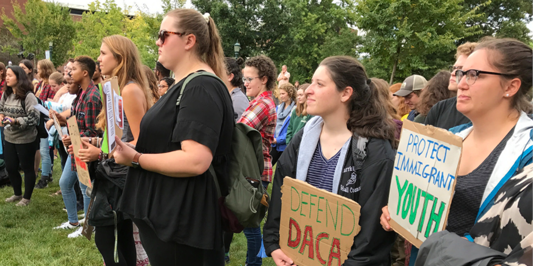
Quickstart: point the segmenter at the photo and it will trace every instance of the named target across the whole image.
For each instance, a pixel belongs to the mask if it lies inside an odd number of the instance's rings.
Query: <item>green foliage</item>
[[[186,2],[186,0],[162,0],[162,5],[163,13],[165,14],[173,9],[182,8],[185,6]]]
[[[156,44],[159,29],[162,19],[162,15],[154,16],[150,16],[149,14],[142,12],[137,12],[132,20],[126,20],[126,37],[130,38],[136,45],[140,53],[142,63],[153,68],[158,58],[158,48]]]
[[[71,53],[73,57],[81,55],[86,55],[96,59],[99,55],[102,39],[107,36],[114,35],[125,35],[126,23],[127,18],[124,14],[121,8],[117,6],[113,0],[105,0],[103,3],[98,0],[89,4],[89,11],[84,13],[83,13],[81,22],[76,23],[76,40],[74,49]]]
[[[69,9],[58,4],[54,3],[49,3],[39,0],[28,0],[24,7],[25,13],[17,2],[13,3],[14,10],[13,14],[14,20],[8,17],[2,9],[2,18],[6,27],[15,38],[19,39],[25,50],[25,54],[34,53],[37,59],[41,59],[45,58],[45,52],[49,47],[49,42],[53,42],[52,60],[55,66],[62,64],[66,60],[68,51],[72,49],[72,44],[75,33],[74,23],[70,17]]]
[[[478,16],[474,14],[475,9],[468,12],[463,12],[463,0],[358,0],[356,8],[358,27],[366,32],[365,42],[362,50],[370,55],[365,61],[369,63],[369,74],[391,81],[400,81],[412,74],[420,74],[429,79],[439,70],[453,63],[453,54],[458,40],[468,37],[478,32],[477,27],[466,27],[465,22]]]
[[[465,0],[463,5],[465,11],[477,9],[476,13],[480,15],[467,21],[467,26],[477,26],[482,30],[478,33],[466,38],[461,42],[469,41],[474,42],[485,36],[508,37],[518,39],[526,43],[531,42],[530,31],[527,27],[527,23],[531,22],[533,18],[533,2],[522,0]]]

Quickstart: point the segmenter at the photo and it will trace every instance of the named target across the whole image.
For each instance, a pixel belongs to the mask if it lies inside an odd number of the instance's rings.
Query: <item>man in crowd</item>
[[[100,134],[96,127],[96,119],[102,108],[102,104],[100,94],[98,88],[93,84],[92,77],[96,68],[95,63],[90,57],[84,56],[80,56],[75,59],[69,74],[75,83],[73,89],[78,88],[78,95],[72,104],[72,109],[59,114],[51,110],[50,112],[55,114],[62,125],[66,124],[67,117],[76,116],[80,137],[96,137]],[[82,229],[78,220],[76,205],[76,198],[74,188],[77,179],[77,175],[75,163],[73,156],[70,156],[67,160],[60,182],[63,198],[67,211],[68,217],[68,221],[54,229],[70,229],[79,228],[75,232],[68,235],[69,238],[81,236]],[[81,183],[79,184],[83,194],[84,208],[85,216],[87,211],[90,199],[86,194],[86,186]],[[63,143],[67,146],[71,144],[69,136],[64,136]]]
[[[469,123],[469,119],[466,117],[456,109],[457,97],[452,97],[452,98],[445,100],[439,102],[432,107],[427,116],[425,121],[426,125],[430,125],[448,130],[453,127],[464,124]],[[468,42],[459,46],[455,55],[456,61],[451,70],[451,75],[448,89],[452,91],[458,91],[458,84],[456,80],[456,70],[462,70],[462,67],[467,58],[474,50],[478,43],[472,43]]]
[[[103,80],[103,78],[101,74],[100,63],[99,61],[94,62],[96,63],[95,71],[92,78],[94,85],[96,85],[100,84]]]
[[[160,62],[156,62],[155,74],[157,78],[158,82],[159,81],[164,78],[169,77],[170,77],[170,70],[166,69]]]
[[[283,85],[281,84],[289,83],[290,74],[287,70],[287,66],[285,65],[282,66],[282,71],[279,75],[277,79],[278,83],[278,85]]]
[[[402,84],[401,88],[393,95],[397,96],[404,97],[405,103],[409,106],[411,110],[407,118],[409,121],[413,121],[418,114],[419,114],[416,108],[420,100],[420,95],[422,91],[425,87],[428,81],[422,76],[418,75],[413,75],[406,78]]]

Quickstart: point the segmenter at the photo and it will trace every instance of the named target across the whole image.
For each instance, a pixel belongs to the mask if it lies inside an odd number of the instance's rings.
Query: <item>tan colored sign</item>
[[[94,201],[94,197],[92,197],[88,207],[87,214],[85,217],[85,222],[82,228],[82,235],[85,236],[90,242],[94,229],[94,227],[90,225],[89,224],[89,220],[88,216],[92,209]]]
[[[391,217],[390,224],[393,229],[418,248],[431,234],[445,229],[456,182],[456,177],[462,150],[462,139],[448,131],[430,126],[426,126],[406,120],[404,123],[395,161],[389,194],[388,209]]]
[[[57,118],[53,113],[52,116],[54,123],[55,128],[58,133],[59,137],[59,139],[62,139],[63,138],[63,134],[62,129],[59,122]]]
[[[281,250],[294,261],[296,265],[304,266],[325,265],[340,265],[344,263],[353,244],[354,238],[361,229],[359,225],[360,211],[360,205],[352,200],[317,188],[307,183],[286,176],[282,188],[282,208],[280,224],[280,242]]]
[[[67,120],[68,127],[71,141],[73,146],[75,162],[78,178],[80,182],[87,186],[92,188],[92,184],[91,182],[87,164],[79,159],[79,149],[83,147],[82,144],[78,126],[76,121],[76,117],[73,116]],[[84,191],[81,193],[85,193]]]

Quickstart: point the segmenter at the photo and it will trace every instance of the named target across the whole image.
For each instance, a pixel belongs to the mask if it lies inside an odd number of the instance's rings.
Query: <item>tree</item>
[[[462,42],[470,41],[475,42],[484,36],[508,37],[518,39],[526,43],[531,42],[530,31],[527,27],[527,23],[531,22],[533,18],[533,5],[532,1],[516,0],[465,0],[464,5],[464,10],[471,10],[475,8],[479,16],[467,21],[468,27],[477,26],[482,30],[479,33],[465,38]]]
[[[463,0],[358,0],[356,7],[356,20],[358,28],[366,32],[363,51],[369,54],[365,61],[371,64],[370,73],[381,78],[388,78],[382,73],[390,73],[390,84],[394,81],[397,74],[402,79],[412,74],[420,74],[428,78],[434,75],[438,70],[448,66],[453,60],[453,53],[456,48],[456,42],[479,32],[477,27],[466,27],[465,22],[476,18],[475,9],[465,13],[463,7]]]
[[[25,54],[34,53],[37,59],[41,59],[45,58],[45,50],[48,50],[50,41],[53,43],[52,61],[56,66],[62,64],[67,58],[67,53],[72,47],[72,43],[75,33],[74,23],[71,19],[69,9],[58,4],[54,3],[47,3],[40,0],[28,0],[24,7],[25,13],[18,3],[13,3],[14,10],[13,14],[14,20],[8,17],[2,9],[2,18],[6,27],[15,38],[19,39],[25,51]]]
[[[162,0],[162,6],[164,14],[165,14],[170,11],[179,8],[183,8],[185,5],[186,4],[186,0]]]
[[[116,35],[125,35],[127,17],[123,13],[122,9],[117,6],[113,0],[105,0],[103,3],[98,0],[89,4],[89,11],[84,13],[83,13],[81,22],[80,20],[76,25],[76,41],[72,52],[72,56],[86,55],[96,59],[99,55],[102,39],[107,36]]]
[[[131,39],[138,49],[140,53],[142,63],[149,66],[154,67],[158,58],[158,48],[156,44],[158,37],[159,28],[162,20],[162,16],[158,14],[154,16],[151,16],[146,13],[140,11],[136,13],[134,18],[130,20],[126,20],[126,36]]]

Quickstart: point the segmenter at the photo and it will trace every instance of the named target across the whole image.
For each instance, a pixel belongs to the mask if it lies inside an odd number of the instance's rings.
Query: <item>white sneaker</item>
[[[79,227],[76,231],[68,235],[68,238],[76,238],[82,236],[82,233],[83,227]]]
[[[79,227],[80,226],[78,222],[78,225],[73,225],[68,221],[66,222],[65,222],[59,226],[52,228],[55,229],[74,229]]]
[[[85,213],[80,214],[78,215],[78,219],[82,219],[85,218]]]

